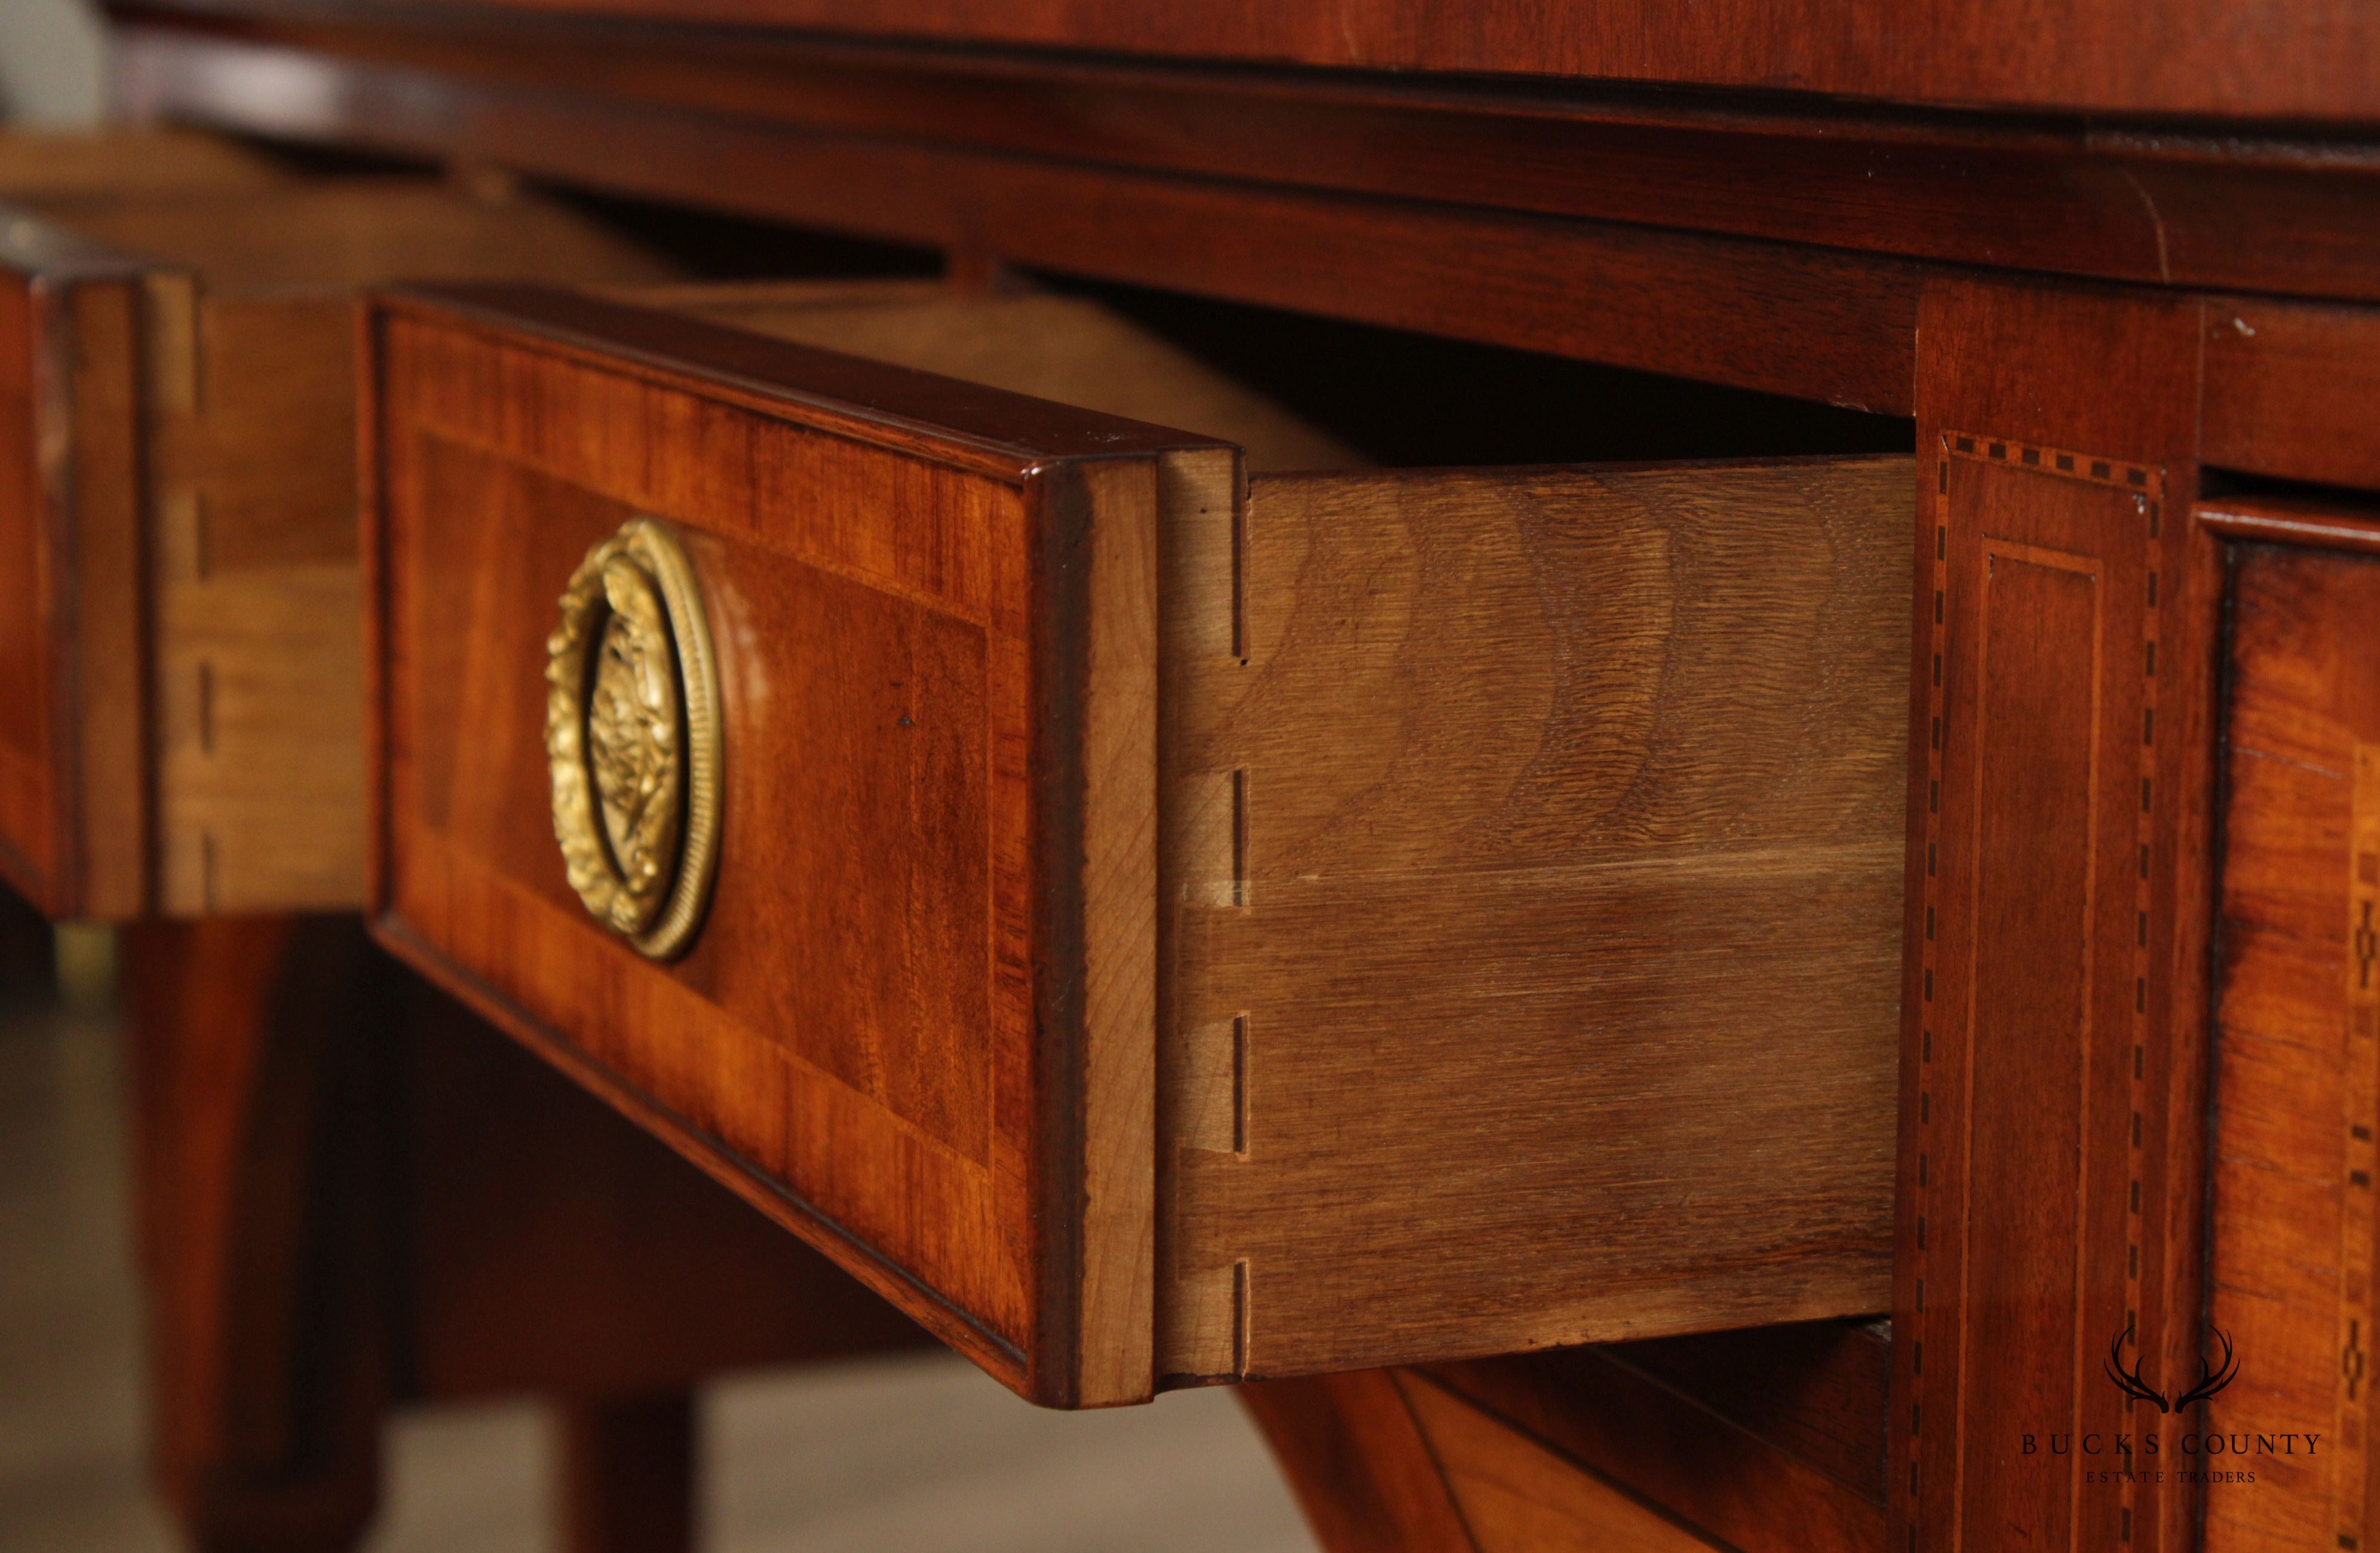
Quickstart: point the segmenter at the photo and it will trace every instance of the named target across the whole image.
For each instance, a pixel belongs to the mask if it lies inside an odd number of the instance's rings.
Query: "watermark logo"
[[[2142,1360],[2136,1356],[2130,1371],[2124,1368],[2121,1352],[2128,1344],[2136,1344],[2133,1326],[2128,1325],[2111,1342],[2103,1368],[2108,1379],[2131,1399],[2154,1404],[2161,1414],[2179,1413],[2199,1400],[2209,1399],[2226,1388],[2237,1377],[2239,1366],[2230,1339],[2218,1328],[2209,1328],[2221,1347],[2221,1361],[2211,1364],[2203,1353],[2200,1358],[2201,1375],[2198,1383],[2169,1403],[2163,1393],[2145,1384],[2140,1374]]]
[[[2151,1430],[2136,1432],[2023,1433],[2018,1442],[2022,1457],[2098,1459],[2082,1461],[2080,1481],[2088,1484],[2160,1485],[2168,1482],[2253,1485],[2265,1459],[2279,1456],[2316,1456],[2323,1436],[2317,1433],[2247,1431],[2187,1431],[2175,1436]],[[2217,1328],[2209,1328],[2220,1357],[2201,1352],[2197,1383],[2171,1400],[2143,1379],[2134,1328],[2129,1325],[2110,1340],[2102,1373],[2131,1403],[2150,1403],[2160,1415],[2179,1414],[2223,1391],[2239,1376],[2240,1364],[2229,1336]],[[2130,1367],[2125,1363],[2127,1348],[2136,1350]]]

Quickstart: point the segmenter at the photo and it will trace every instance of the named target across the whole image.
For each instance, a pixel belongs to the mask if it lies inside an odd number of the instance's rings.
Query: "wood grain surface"
[[[2356,642],[2380,599],[2380,567],[2368,556],[2250,544],[2234,551],[2215,1157],[2211,1319],[2239,1351],[2239,1378],[2207,1408],[2207,1428],[2228,1434],[2320,1436],[2232,1464],[2253,1471],[2255,1483],[2209,1486],[2205,1545],[2210,1553],[2370,1547],[2375,1523],[2369,1377],[2375,1272],[2374,1131],[2380,1121],[2380,1003],[2373,916],[2380,893],[2380,675]]]
[[[678,274],[666,259],[552,202],[523,197],[479,198],[438,179],[415,176],[320,177],[249,190],[66,193],[26,202],[42,216],[86,241],[201,276],[212,288],[349,287],[395,279],[449,280],[492,278],[660,281]]]
[[[1191,426],[1241,447],[1248,471],[1259,472],[1351,468],[1365,462],[1354,451],[1178,346],[1085,299],[1049,294],[968,295],[941,282],[874,282],[838,286],[832,282],[623,288],[606,293],[643,306],[669,307],[735,327],[1160,425]]]
[[[1848,1487],[1693,1400],[1692,1390],[1658,1383],[1633,1367],[1652,1345],[1634,1344],[1420,1371],[1375,1371],[1246,1384],[1238,1392],[1264,1433],[1326,1553],[1548,1553],[1582,1548],[1670,1553],[1716,1548],[1801,1553],[1844,1553],[1885,1547],[1881,1498]],[[1742,1378],[1781,1387],[1765,1401],[1773,1419],[1791,1412],[1815,1420],[1824,1409],[1802,1410],[1812,1388],[1864,1399],[1856,1430],[1882,1451],[1884,1345],[1840,1327],[1786,1328],[1798,1340],[1773,1348]],[[1730,1355],[1696,1339],[1696,1358],[1714,1363],[1754,1358],[1766,1334],[1739,1334]]]
[[[1723,1545],[1751,1553],[1832,1553],[1885,1548],[1886,1398],[1889,1339],[1863,1327],[1826,1322],[1592,1347],[1429,1368],[1428,1382]]]
[[[550,202],[474,200],[427,179],[281,180],[229,189],[74,187],[9,217],[5,258],[18,280],[7,297],[6,497],[0,525],[16,596],[4,661],[13,716],[0,723],[0,757],[11,777],[0,801],[0,838],[18,886],[56,916],[190,915],[352,907],[361,897],[362,742],[354,514],[353,283],[397,274],[658,281],[676,274],[668,263]]]
[[[2338,493],[2292,493],[2281,495],[2226,495],[2202,498],[2192,516],[2197,525],[2225,539],[2366,555],[2380,554],[2380,508],[2346,505]]]
[[[546,202],[479,201],[416,178],[314,181],[255,194],[62,202],[48,207],[62,221],[174,264],[173,278],[152,281],[147,475],[152,495],[147,537],[157,782],[155,910],[176,915],[352,907],[362,899],[362,702],[355,532],[354,284],[394,275],[660,280],[675,273],[665,261]]]
[[[1955,0],[1888,18],[1811,0],[1774,36],[1726,8],[1629,35],[1642,58],[1819,61],[1820,71],[1720,78],[1764,95],[1631,97],[1626,88],[1311,77],[1014,55],[810,38],[588,28],[578,0],[525,0],[520,14],[557,20],[555,51],[496,57],[461,11],[451,37],[393,12],[247,1],[220,31],[140,10],[125,76],[140,102],[298,137],[492,159],[620,191],[867,231],[1044,265],[1904,410],[1917,408],[1925,495],[1914,594],[1902,1180],[1889,1469],[1893,1547],[2186,1547],[2197,1540],[2198,1495],[2185,1486],[2116,1491],[2026,1472],[2010,1430],[2095,1427],[2112,1415],[2094,1363],[2115,1317],[2149,1380],[2172,1391],[2198,1366],[2206,1002],[2212,875],[2218,547],[2179,523],[2206,463],[2262,478],[2380,485],[2363,420],[2372,355],[2362,310],[2255,297],[2097,293],[1919,268],[1885,255],[2237,291],[2373,297],[2362,143],[2374,114],[2362,19],[2174,0],[2152,18],[2083,0],[2018,20]],[[1060,43],[1129,26],[1165,49],[1208,27],[1230,47],[1309,62],[1475,61],[1530,39],[1534,15],[1394,17],[1374,5],[1261,18],[965,0],[886,20],[875,0],[714,0],[746,19],[846,18],[854,34],[892,26]],[[1293,1426],[1321,1505],[1351,1518],[1350,1546],[1462,1546],[1473,1535],[1409,1400],[1383,1436],[1376,1375],[1274,1388],[1271,1396],[1371,1398],[1311,1405]],[[2301,113],[2294,126],[1965,116],[1963,107],[2022,104],[2156,113]],[[1893,83],[1884,96],[1963,105],[1939,116],[1796,95]],[[1562,16],[1560,45],[1615,59],[1606,9]],[[2320,1390],[2307,1341],[2331,1316],[2288,1326],[2288,1375]],[[2261,537],[2304,544],[2286,498],[2257,498]],[[2252,1106],[2232,1120],[2252,1144],[2298,1136]],[[1741,1547],[1786,1533],[1749,1512],[1715,1535]],[[1629,1363],[1621,1374],[1658,1393],[1676,1379]]]
[[[563,1400],[583,1454],[568,1474],[576,1548],[688,1522],[686,1441],[674,1461],[646,1459],[698,1380],[720,1371],[906,1349],[929,1341],[917,1327],[481,1021],[370,949],[352,916],[141,922],[124,939],[156,1474],[181,1528],[199,1547],[350,1547],[375,1508],[382,1417],[400,1401],[540,1395]]]
[[[1160,1381],[1277,1374],[1875,1309],[1885,1298],[1888,1053],[1896,928],[1902,460],[1258,481],[1237,511],[1229,460],[1176,435],[611,304],[516,290],[387,303],[376,326],[385,764],[382,931],[1027,1393],[1053,1401],[1126,1400]],[[731,777],[719,892],[701,942],[664,972],[582,920],[548,836],[539,678],[547,601],[584,549],[638,510],[685,528],[725,638]],[[1067,572],[1028,585],[1025,492],[1088,527],[1089,575],[1144,580],[1069,603]],[[1035,1055],[1022,997],[1081,999],[1085,1045]],[[1171,950],[1156,962],[1154,813],[1163,792]],[[871,675],[895,694],[890,738],[926,744],[905,766],[878,747]],[[1725,936],[1647,936],[1642,924],[1718,913]],[[1154,592],[1164,576],[1166,735],[1160,750]],[[1441,608],[1420,581],[1445,565],[1468,581]],[[1564,601],[1593,598],[1601,628],[1573,636]],[[1048,633],[1090,624],[1080,667]],[[930,303],[911,345],[950,331]]]
[[[35,200],[60,195],[142,191],[186,193],[201,190],[253,189],[280,183],[294,176],[272,156],[232,139],[199,129],[152,125],[58,128],[16,126],[0,132],[0,201]]]
[[[388,1211],[399,1220],[401,1259],[392,1272],[400,1396],[444,1400],[525,1395],[623,1400],[662,1398],[710,1374],[918,1347],[932,1340],[895,1310],[453,1000],[411,975],[397,975],[387,994],[393,1033],[379,1098],[395,1141]]]
[[[1177,531],[1170,579],[1168,839],[1174,915],[1160,1182],[1167,1217],[1162,1363],[1182,1376],[1265,1376],[1878,1311],[1888,1299],[1891,1065],[1899,948],[1907,460],[1892,458],[1614,469],[1254,476],[1245,511]]]
[[[2159,299],[1949,281],[1927,284],[1918,383],[1924,480],[1911,725],[1910,842],[1892,1469],[1895,1536],[1924,1553],[1963,1547],[2180,1548],[2193,1539],[2195,1489],[2180,1475],[2104,1483],[2024,1445],[2026,1437],[2154,1427],[2101,1370],[2111,1345],[2170,1397],[2195,1367],[2201,1338],[2205,974],[2219,556],[2184,516],[2193,491],[2199,310]]]
[[[1685,13],[1643,0],[1601,0],[1590,6],[1526,0],[1489,7],[1428,6],[1417,0],[1344,0],[1260,7],[1173,4],[1154,14],[1123,0],[494,0],[510,10],[577,18],[644,17],[900,38],[1282,65],[1615,79],[1681,85],[1806,92],[1939,104],[2240,117],[2370,120],[2380,99],[2380,39],[2368,14],[2343,0],[2278,13],[2247,10],[2215,0],[2162,0],[2147,13],[2109,0],[2062,0],[2034,14],[2021,35],[1985,0],[1934,0],[1898,8],[1876,0],[1738,1]],[[313,13],[363,12],[359,0],[312,0]],[[2144,31],[2165,41],[2155,50],[2132,43]]]
[[[147,1355],[153,1473],[169,1508],[194,1543],[224,1547],[351,1546],[373,1512],[379,1490],[379,1417],[390,1389],[383,1150],[391,1140],[380,1104],[390,986],[385,961],[372,952],[354,919],[286,917],[139,923],[124,937],[138,1238],[148,1305]]]
[[[985,152],[1536,214],[1640,224],[2134,282],[2365,297],[2378,296],[2369,164],[2332,155],[2288,127],[2235,127],[2232,133],[2107,134],[2082,117],[1929,112],[1825,99],[1711,97],[1598,82],[1487,84],[1419,76],[1217,69],[1155,59],[1038,55],[798,34],[732,34],[664,22],[577,26],[522,14],[377,6],[347,26],[267,5],[224,6],[203,17],[131,14],[126,89],[136,99],[188,108],[223,92],[241,48],[279,43],[316,65],[399,71],[413,90],[462,79],[524,96],[567,92],[737,126],[974,146]],[[272,98],[241,104],[252,113],[291,110]],[[498,135],[513,121],[508,112],[484,125]]]
[[[1366,1372],[1245,1385],[1238,1393],[1269,1442],[1325,1553],[1477,1553],[1477,1546],[1453,1496],[1452,1487],[1395,1371]]]
[[[18,213],[0,225],[0,544],[6,556],[0,665],[7,688],[0,735],[0,867],[16,889],[53,917],[121,918],[139,911],[147,892],[142,605],[140,574],[140,388],[143,351],[139,322],[139,265]]]
[[[523,291],[385,306],[374,333],[382,639],[384,856],[374,898],[392,942],[436,965],[626,1104],[1012,1383],[1048,1401],[1100,1402],[1147,1396],[1151,1376],[1095,1369],[1117,1351],[1076,1337],[1148,1330],[1151,1138],[1146,1082],[1116,1088],[1107,1074],[1153,1061],[1156,458],[1230,459],[1219,444],[662,314]],[[686,535],[722,643],[729,762],[722,868],[708,926],[689,956],[664,973],[589,923],[564,882],[547,810],[541,679],[551,601],[587,548],[637,510],[666,517]]]
[[[1791,242],[1754,241],[1604,221],[1559,220],[1441,201],[1332,196],[1251,182],[1249,157],[1220,177],[1005,152],[929,136],[854,134],[623,101],[591,92],[525,89],[450,56],[434,71],[242,39],[145,30],[125,39],[127,93],[147,108],[281,136],[354,142],[446,159],[490,161],[591,188],[941,248],[993,253],[1017,263],[1601,361],[1894,413],[1907,413],[1916,275],[1907,261]]]
[[[2255,473],[2344,486],[2380,487],[2380,450],[2369,436],[2367,409],[2380,395],[2380,317],[2369,309],[2215,297],[2206,301],[2203,456],[2206,463]]]
[[[1476,1547],[1487,1553],[1593,1547],[1614,1553],[1706,1553],[1714,1545],[1662,1509],[1635,1498],[1599,1474],[1579,1469],[1576,1463],[1405,1371],[1394,1376],[1429,1443]]]

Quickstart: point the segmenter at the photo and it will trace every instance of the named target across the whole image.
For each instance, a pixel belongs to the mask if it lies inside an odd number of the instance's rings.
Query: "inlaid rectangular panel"
[[[889,1293],[911,1296],[938,1332],[1019,1387],[1052,1401],[1111,1401],[1148,1390],[1155,934],[1156,527],[1167,473],[1195,472],[1193,497],[1230,488],[1232,454],[1223,446],[666,317],[547,295],[383,307],[374,320],[384,828],[376,906],[386,932],[549,1039],[553,1054],[755,1185]],[[716,888],[692,952],[664,972],[588,919],[559,866],[550,810],[545,643],[559,594],[583,556],[639,513],[670,521],[698,575],[718,645],[726,753]]]
[[[2199,1174],[2204,842],[2212,782],[2209,636],[2216,607],[2211,549],[2175,508],[2191,485],[2198,316],[2194,307],[2085,292],[1929,282],[1919,377],[1923,484],[1914,618],[1900,1196],[1890,1472],[1895,1553],[2016,1547],[2067,1550],[2188,1546],[2194,1492],[2175,1472],[2126,1474],[2112,1441],[2183,1428],[2110,1378],[2111,1364],[2170,1398],[2183,1390],[2198,1347]],[[2100,1441],[2103,1461],[2048,1445]]]

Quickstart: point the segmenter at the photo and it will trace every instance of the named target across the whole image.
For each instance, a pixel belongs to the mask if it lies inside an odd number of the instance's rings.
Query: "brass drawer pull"
[[[554,827],[572,887],[591,914],[654,960],[672,959],[689,944],[707,904],[718,860],[722,748],[715,659],[700,595],[684,553],[664,523],[639,517],[589,552],[560,596],[560,623],[549,638],[547,730]]]

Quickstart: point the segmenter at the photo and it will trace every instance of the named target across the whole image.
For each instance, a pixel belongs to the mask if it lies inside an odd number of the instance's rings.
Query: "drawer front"
[[[135,265],[18,216],[0,222],[0,871],[16,890],[51,917],[127,915],[138,909],[144,888],[142,701],[137,534],[140,489],[140,269]]]
[[[1014,1386],[1050,1402],[1117,1401],[1148,1394],[1154,1165],[1156,539],[1160,501],[1229,501],[1233,455],[1220,445],[636,310],[530,291],[395,298],[376,308],[370,329],[380,760],[374,909],[382,933]],[[714,863],[697,930],[665,960],[592,916],[559,848],[549,722],[572,723],[589,692],[566,666],[590,640],[557,632],[557,605],[591,550],[653,519],[684,562],[712,645],[719,731]],[[696,780],[692,626],[672,614],[674,651],[655,657],[688,700],[686,780]],[[606,751],[575,802],[601,807],[620,737],[589,722],[568,736]]]
[[[514,274],[640,281],[669,275],[669,267],[552,206],[472,202],[419,178],[270,183],[249,189],[54,190],[39,209],[12,212],[0,227],[0,874],[49,915],[106,918],[352,908],[361,900],[363,837],[362,699],[355,519],[353,281],[393,274]]]

